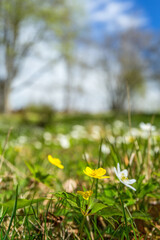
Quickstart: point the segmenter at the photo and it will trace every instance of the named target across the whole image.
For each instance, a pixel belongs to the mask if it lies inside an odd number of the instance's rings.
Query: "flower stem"
[[[125,210],[124,203],[119,190],[118,188],[118,192],[122,206],[125,223],[125,226],[127,238],[127,240],[129,240],[129,235],[128,231],[127,220]]]
[[[80,228],[80,240],[82,239],[82,237],[83,229],[86,217],[87,216],[83,216],[83,218]]]
[[[98,164],[98,168],[100,168],[100,164],[101,156],[102,150],[101,152],[102,147],[103,139],[101,139],[99,151],[99,155]],[[95,193],[95,197],[97,200],[98,188],[98,179],[96,179],[96,186]]]

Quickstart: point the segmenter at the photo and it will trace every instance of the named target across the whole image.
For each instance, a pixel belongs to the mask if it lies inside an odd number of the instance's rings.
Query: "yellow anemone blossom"
[[[65,168],[64,167],[61,162],[60,159],[56,158],[54,158],[50,155],[48,155],[48,158],[49,162],[61,169]]]
[[[91,177],[99,179],[110,178],[109,176],[102,176],[106,174],[106,170],[102,168],[99,168],[94,170],[89,167],[86,167],[85,171],[84,169],[83,171],[86,175]]]
[[[77,191],[77,193],[81,195],[85,200],[88,200],[89,198],[93,193],[91,190],[87,191],[83,192],[85,191]]]

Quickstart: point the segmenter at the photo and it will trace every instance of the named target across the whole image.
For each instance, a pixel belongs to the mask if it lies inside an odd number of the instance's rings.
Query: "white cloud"
[[[107,2],[111,0],[93,0],[95,1],[89,0],[86,5],[87,5],[87,9],[89,10],[93,10],[98,8],[104,5],[106,5]]]
[[[147,21],[145,17],[141,15],[135,14],[133,13],[133,9],[134,5],[132,1],[123,2],[116,0],[108,0],[104,1],[104,0],[95,1],[89,0],[88,14],[89,14],[90,21],[92,24],[99,23],[104,24],[102,25],[106,26],[107,30],[124,30],[133,27],[139,27],[145,25]]]
[[[110,2],[105,6],[106,7],[102,9],[97,11],[92,12],[91,20],[92,19],[94,21],[100,22],[104,22],[110,20],[115,20],[115,18],[116,18],[125,11],[130,9],[131,6],[133,6],[129,3],[125,3],[123,4],[119,2]]]
[[[128,16],[123,14],[119,16],[118,17],[117,21],[120,27],[124,29],[131,28],[131,27],[136,28],[142,26],[146,24],[146,19],[144,17],[140,17],[135,15],[134,16],[132,15]]]

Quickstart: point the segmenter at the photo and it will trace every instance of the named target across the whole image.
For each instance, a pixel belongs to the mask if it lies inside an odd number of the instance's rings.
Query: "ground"
[[[118,114],[112,113],[92,115],[88,114],[72,114],[52,113],[49,109],[44,111],[30,109],[25,111],[0,116],[0,128],[1,152],[0,165],[1,169],[0,178],[1,183],[0,200],[1,210],[0,214],[1,230],[1,239],[160,239],[160,201],[160,190],[159,186],[160,180],[160,115],[132,114],[130,123],[127,114]],[[135,191],[120,182],[114,171],[114,167],[116,167],[119,162],[121,170],[128,169],[128,179],[137,179],[132,186],[137,190]],[[102,168],[106,170],[106,175],[110,177],[105,179],[93,178],[83,172],[87,166],[93,169]],[[60,159],[63,169],[56,166],[48,161],[48,155]],[[149,131],[146,127],[140,127],[140,122],[150,123],[156,127]],[[76,191],[86,192],[90,190],[93,192],[91,196],[80,194]]]

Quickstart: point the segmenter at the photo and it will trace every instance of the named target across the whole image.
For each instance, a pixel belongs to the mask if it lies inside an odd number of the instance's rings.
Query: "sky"
[[[92,28],[93,37],[98,38],[103,37],[104,32],[109,32],[124,31],[131,27],[140,28],[144,28],[156,31],[160,30],[160,0],[80,0],[84,3],[86,10],[86,16],[85,20]],[[65,84],[65,80],[66,78],[63,63],[59,63],[55,69],[50,69],[50,71],[45,72],[38,77],[38,81],[30,86],[23,88],[18,91],[13,91],[11,95],[11,104],[13,108],[20,108],[28,104],[35,103],[49,103],[53,102],[53,104],[57,109],[62,110],[64,101],[64,92],[62,88]],[[73,108],[83,111],[90,111],[94,112],[99,111],[103,111],[107,108],[103,106],[103,99],[97,98],[97,89],[98,83],[96,80],[97,75],[93,73],[87,76],[87,83],[84,84],[86,95],[81,96],[79,102],[74,101],[75,105]],[[149,84],[146,96],[137,99],[142,103],[138,105],[140,111],[142,107],[146,111],[153,108],[153,104],[156,111],[158,106],[155,103],[159,97],[160,91],[155,88],[154,84]],[[15,84],[32,75],[44,62],[39,59],[27,59],[24,68],[21,73],[17,78]],[[60,85],[61,87],[55,90],[54,85]],[[99,94],[105,97],[105,93],[99,92]],[[72,99],[76,99],[74,95]]]
[[[158,0],[134,0],[134,3],[136,7],[142,9],[142,11],[143,11],[145,15],[148,20],[148,26],[153,29],[156,30],[160,30],[160,1]],[[127,0],[122,0],[125,1]]]
[[[158,0],[89,0],[88,3],[88,8],[90,13],[91,21],[93,25],[93,27],[99,26],[104,24],[104,25],[108,27],[108,30],[115,30],[120,28],[123,29],[133,26],[138,27],[145,27],[150,29],[159,30],[160,28],[160,1]]]

